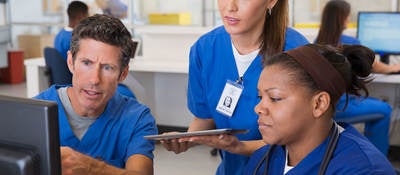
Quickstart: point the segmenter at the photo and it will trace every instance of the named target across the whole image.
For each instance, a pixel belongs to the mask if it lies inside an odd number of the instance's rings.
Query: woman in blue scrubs
[[[344,92],[360,96],[360,90],[367,92],[365,84],[368,80],[374,58],[373,53],[370,49],[357,45],[344,48],[344,52],[339,52],[332,47],[317,45],[305,45],[278,55],[266,61],[258,83],[258,92],[261,100],[254,109],[259,116],[258,125],[264,141],[267,145],[254,152],[245,169],[245,175],[260,174],[279,175],[298,175],[325,174],[329,175],[338,174],[364,174],[377,174],[394,175],[395,173],[390,163],[382,153],[377,149],[351,125],[344,123],[337,124],[333,119],[335,111],[335,105]]]
[[[191,48],[190,55],[187,99],[189,111],[195,116],[187,131],[194,131],[225,128],[250,130],[247,134],[212,136],[207,136],[184,138],[176,140],[166,140],[162,141],[164,147],[168,150],[178,153],[184,152],[195,144],[204,144],[218,149],[222,160],[215,174],[222,175],[238,175],[243,173],[243,169],[253,151],[264,145],[261,139],[257,124],[257,116],[252,109],[258,103],[256,88],[258,78],[262,69],[262,57],[269,59],[271,55],[309,43],[306,39],[296,31],[287,27],[288,17],[288,0],[218,0],[218,5],[221,17],[223,21],[223,26],[218,27],[200,37]],[[232,98],[230,107],[224,106],[222,101],[228,96]]]
[[[338,119],[349,118],[356,116],[370,114],[380,114],[384,116],[384,118],[378,120],[367,122],[365,124],[365,135],[380,151],[386,155],[388,153],[389,143],[389,128],[392,109],[389,104],[379,99],[370,97],[366,98],[360,98],[353,95],[349,96],[346,110],[338,110],[335,117]],[[343,0],[336,0],[332,1],[329,1],[324,8],[322,15],[320,30],[316,39],[316,43],[321,44],[328,44],[339,47],[344,44],[359,45],[360,41],[352,36],[344,35],[343,31],[346,27],[348,23],[350,15],[351,7],[349,3]],[[400,71],[400,64],[390,65],[383,63],[376,58],[372,66],[372,71],[378,73],[391,73]],[[342,96],[337,105],[337,109],[342,109],[346,102],[345,96]]]
[[[346,28],[349,22],[351,10],[351,5],[347,2],[343,0],[330,0],[326,5],[323,10],[319,32],[315,41],[315,43],[322,44],[329,44],[335,46],[339,46],[343,44],[355,45],[356,44],[362,44],[358,39],[348,35],[343,34],[343,32]],[[375,59],[373,66],[373,72],[379,73],[383,73],[387,74],[389,73],[400,72],[400,64],[386,64],[382,62],[378,59]]]

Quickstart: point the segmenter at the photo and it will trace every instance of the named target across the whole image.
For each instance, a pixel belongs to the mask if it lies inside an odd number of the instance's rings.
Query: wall
[[[308,1],[293,0],[294,6],[294,23],[320,22],[320,15],[322,11],[324,6],[328,0],[306,0]],[[352,22],[357,22],[357,17],[358,11],[389,11],[396,10],[396,6],[393,6],[393,2],[395,5],[398,0],[363,0],[361,4],[359,0],[347,0],[351,5],[352,8],[351,19]]]
[[[8,44],[7,43],[9,40],[10,39],[9,34],[8,22],[6,8],[7,5],[5,4],[0,3],[0,68],[3,68],[8,66],[7,53]]]
[[[202,4],[204,0],[143,0],[138,2],[141,4],[141,14],[139,14],[142,19],[147,20],[147,15],[150,13],[173,13],[186,12],[190,12],[192,16],[192,23],[195,25],[201,25],[202,23]],[[209,9],[210,9],[211,3],[206,3],[207,7],[204,8]],[[211,21],[211,19],[210,19],[206,21]],[[204,1],[208,1],[210,0],[206,0]]]
[[[9,1],[11,8],[11,20],[13,24],[12,27],[12,42],[14,47],[18,46],[17,36],[21,34],[44,34],[53,33],[59,29],[58,24],[63,23],[63,16],[58,15],[46,15],[43,11],[42,0],[32,0],[28,1],[24,0],[13,0]],[[29,3],[29,5],[26,4]]]
[[[0,25],[5,25],[7,21],[6,16],[6,12],[5,8],[6,10],[6,5],[1,3],[0,3]]]

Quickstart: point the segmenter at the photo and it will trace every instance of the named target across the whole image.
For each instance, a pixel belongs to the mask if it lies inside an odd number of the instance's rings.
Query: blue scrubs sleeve
[[[200,44],[198,40],[191,48],[189,58],[189,73],[188,80],[187,101],[188,107],[191,112],[197,117],[202,118],[210,118],[212,117],[209,109],[207,104],[206,93],[207,95],[206,90],[202,83],[206,81],[202,77],[202,65],[200,53],[201,53]]]
[[[158,133],[158,132],[155,121],[151,114],[149,109],[147,107],[147,109],[143,111],[140,115],[139,119],[138,119],[136,124],[131,126],[134,131],[131,137],[129,144],[127,148],[127,155],[125,158],[125,163],[131,155],[137,154],[141,154],[146,156],[153,160],[154,156],[153,154],[154,146],[154,141],[148,140],[144,138],[144,136],[149,135],[154,135]]]
[[[301,46],[308,44],[309,44],[309,41],[300,33],[294,29],[292,28],[287,28],[287,29],[285,37],[286,38],[285,42],[285,46],[284,50],[290,50],[295,48]]]

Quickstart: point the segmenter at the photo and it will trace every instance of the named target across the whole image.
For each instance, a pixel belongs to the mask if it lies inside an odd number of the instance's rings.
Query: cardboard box
[[[149,14],[149,23],[152,24],[165,24],[182,25],[190,25],[191,23],[191,14],[189,13],[153,13]]]
[[[48,34],[36,35],[25,34],[23,35],[19,35],[18,37],[18,41],[19,49],[23,50],[25,59],[29,58],[42,57],[43,57],[43,52],[45,47],[50,46],[48,47],[53,47],[53,43],[54,41],[55,35]]]

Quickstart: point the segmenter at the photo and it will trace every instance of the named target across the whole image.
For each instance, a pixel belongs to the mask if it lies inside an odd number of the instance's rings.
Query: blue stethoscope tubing
[[[339,131],[338,126],[334,120],[333,123],[333,124],[329,134],[331,137],[330,142],[329,140],[328,146],[324,154],[324,156],[319,169],[318,175],[324,175],[334,152],[335,148],[336,148],[339,137]],[[276,145],[271,145],[269,149],[268,149],[266,153],[258,163],[253,173],[253,175],[256,175],[264,160],[265,160],[265,168],[263,172],[263,175],[267,175],[267,171],[269,163],[270,154],[272,154],[273,150],[274,149]]]

